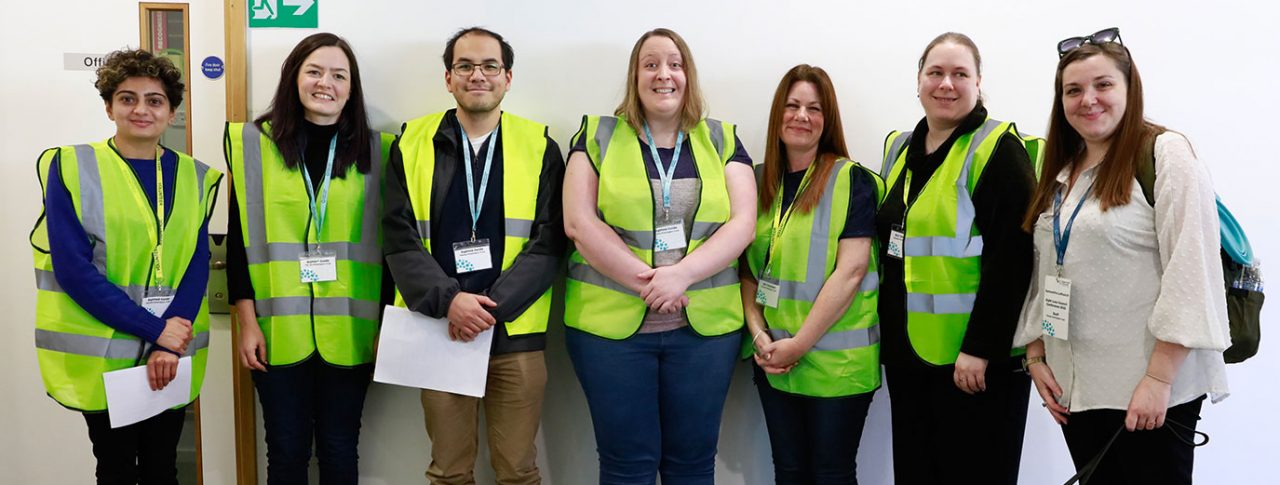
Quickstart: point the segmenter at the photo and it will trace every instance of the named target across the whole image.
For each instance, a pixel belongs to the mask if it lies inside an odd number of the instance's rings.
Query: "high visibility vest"
[[[504,250],[500,271],[506,271],[529,242],[535,218],[536,205],[547,142],[545,125],[504,112],[501,116],[499,134],[502,144],[502,191],[504,214]],[[447,112],[440,112],[409,121],[405,125],[398,145],[404,165],[406,187],[424,248],[431,253],[431,206],[433,182],[436,161],[434,139]],[[508,335],[524,335],[546,332],[552,301],[552,291],[549,286],[535,302],[513,321],[505,323]],[[396,305],[404,308],[405,302],[397,291]]]
[[[576,136],[584,137],[588,155],[599,177],[597,201],[600,218],[614,230],[640,260],[652,267],[654,240],[654,195],[636,132],[624,118],[585,116],[583,130]],[[565,324],[569,326],[601,337],[618,340],[628,338],[639,330],[648,308],[637,294],[591,267],[579,252],[571,252],[566,290]],[[729,199],[724,175],[725,165],[735,151],[734,125],[707,118],[699,123],[687,134],[702,187],[685,254],[697,250],[730,216]],[[703,336],[716,336],[739,330],[744,322],[736,260],[704,280],[691,284],[685,293],[690,302],[684,311],[693,330]]]
[[[160,255],[163,281],[156,281],[152,261],[159,234],[156,213],[131,166],[108,141],[48,149],[39,158],[38,169],[42,187],[46,187],[50,168],[55,158],[79,220],[93,246],[93,264],[102,275],[140,306],[149,287],[173,291],[182,279],[195,252],[201,227],[211,212],[222,174],[187,155],[179,152],[171,206],[165,207],[169,215],[163,230],[163,245]],[[63,406],[80,411],[101,411],[107,409],[102,373],[145,364],[146,343],[136,336],[118,331],[94,318],[61,289],[54,275],[45,218],[41,216],[31,234],[37,290],[35,343],[42,377],[47,393]],[[190,401],[198,397],[203,381],[209,341],[208,307],[206,298],[193,322],[194,338],[184,355],[193,357]]]
[[[310,211],[310,201],[300,168],[289,168],[271,138],[251,123],[227,123],[225,135],[226,154],[236,196],[258,322],[266,339],[268,363],[275,366],[297,363],[317,352],[324,361],[337,366],[352,366],[373,362],[373,343],[379,328],[382,269],[381,234],[381,188],[383,171],[394,136],[371,131],[370,144],[371,170],[362,175],[352,163],[344,177],[331,179],[322,235],[317,233]],[[299,255],[317,248],[336,254],[336,281],[301,283]]]
[[[958,356],[979,286],[983,238],[974,222],[975,213],[972,194],[1001,138],[1006,133],[1019,136],[1013,123],[987,119],[976,131],[958,136],[944,160],[920,192],[907,213],[903,257],[907,310],[907,335],[913,349],[921,359],[935,365],[952,365]],[[910,171],[903,172],[911,132],[893,132],[887,137],[885,155],[881,171],[888,187],[892,187],[904,177],[903,195],[909,192]],[[1013,355],[1022,354],[1024,349],[1012,350]]]
[[[790,338],[799,332],[825,283],[835,270],[839,240],[846,222],[851,194],[850,170],[863,170],[875,180],[877,205],[883,198],[884,186],[878,175],[847,159],[840,159],[835,162],[817,206],[807,213],[792,211],[773,243],[770,268],[771,277],[777,279],[780,288],[777,308],[761,305],[770,336],[774,339]],[[848,308],[787,374],[768,375],[769,384],[776,389],[795,394],[819,397],[847,396],[874,391],[880,384],[879,350],[880,332],[877,308],[879,281],[876,246],[874,242],[865,274]],[[769,211],[761,211],[756,222],[756,237],[746,251],[752,275],[762,276],[772,237],[774,217],[781,194]],[[763,173],[763,164],[756,168],[758,183]]]
[[[1019,133],[1021,141],[1029,156],[1036,179],[1040,179],[1045,154],[1044,151],[1046,144],[1046,139],[1035,136]]]

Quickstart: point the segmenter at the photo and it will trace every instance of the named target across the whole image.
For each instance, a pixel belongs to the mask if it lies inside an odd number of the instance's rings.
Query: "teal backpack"
[[[1259,267],[1255,262],[1251,246],[1241,226],[1223,203],[1220,197],[1216,197],[1220,228],[1221,259],[1223,268],[1231,341],[1231,346],[1223,353],[1226,363],[1236,363],[1244,361],[1257,353],[1260,337],[1260,314],[1264,299],[1262,279]],[[1146,200],[1153,208],[1155,203],[1154,194],[1155,170],[1154,135],[1151,146],[1138,167],[1136,177]]]

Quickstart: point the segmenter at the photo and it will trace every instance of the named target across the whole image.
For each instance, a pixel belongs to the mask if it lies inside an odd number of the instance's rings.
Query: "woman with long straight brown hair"
[[[1122,45],[1117,28],[1061,41],[1044,171],[1023,226],[1034,235],[1038,269],[1026,301],[1018,343],[1027,345],[1028,369],[1045,408],[1060,425],[1077,469],[1104,452],[1090,483],[1140,483],[1191,484],[1195,428],[1205,395],[1221,400],[1227,392],[1223,354],[1229,341],[1218,241],[1219,230],[1214,192],[1208,171],[1182,135],[1144,119],[1142,82],[1128,49]],[[1142,166],[1153,164],[1156,177],[1151,191],[1154,207],[1136,177]]]
[[[756,168],[760,180],[756,234],[740,265],[746,328],[754,350],[753,372],[769,432],[777,484],[857,484],[856,459],[863,426],[874,393],[880,384],[877,301],[878,279],[874,250],[875,213],[884,184],[876,174],[849,159],[836,95],[830,78],[822,68],[801,64],[787,71],[775,91],[768,124],[764,163]]]

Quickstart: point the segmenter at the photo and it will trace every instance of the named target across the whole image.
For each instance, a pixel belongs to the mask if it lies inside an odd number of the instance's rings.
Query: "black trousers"
[[[764,371],[752,362],[753,374],[765,417],[771,446],[776,485],[857,485],[857,454],[865,422],[874,392],[838,397],[825,398],[793,394],[775,389],[771,386]]]
[[[1194,429],[1199,420],[1204,396],[1168,409],[1165,426],[1152,430],[1122,431],[1103,458],[1089,481],[1089,485],[1105,485],[1112,484],[1135,485],[1148,484],[1175,485],[1192,483]],[[1068,423],[1061,427],[1074,463],[1078,470],[1091,460],[1123,425],[1127,410],[1100,409],[1073,413],[1068,418]],[[1188,430],[1172,425],[1169,421],[1175,421],[1193,429]]]
[[[186,407],[175,410],[169,410],[141,422],[115,429],[111,429],[108,413],[84,413],[95,458],[97,483],[101,485],[178,485],[176,463],[176,449],[184,423]]]
[[[896,485],[969,484],[1017,484],[1031,380],[1021,369],[1021,356],[1000,361],[989,362],[985,378],[988,390],[972,395],[966,394],[955,386],[953,379],[954,366],[928,367],[886,366],[886,377],[891,401],[894,473]]]

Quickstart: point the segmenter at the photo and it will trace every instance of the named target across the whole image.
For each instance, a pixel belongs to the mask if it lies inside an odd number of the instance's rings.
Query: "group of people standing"
[[[539,483],[535,446],[547,374],[543,353],[553,305],[551,285],[567,263],[564,309],[567,349],[590,409],[603,483],[712,484],[723,404],[738,358],[749,358],[767,424],[777,484],[856,483],[856,457],[868,409],[884,368],[892,412],[894,475],[897,483],[1017,483],[1031,383],[1062,430],[1077,468],[1110,446],[1091,483],[1191,483],[1192,432],[1204,397],[1225,395],[1226,310],[1219,282],[1212,183],[1184,137],[1144,120],[1139,72],[1115,29],[1062,41],[1048,139],[1031,138],[989,115],[981,97],[982,57],[967,35],[946,32],[928,44],[918,62],[918,90],[925,117],[910,131],[890,133],[879,173],[850,160],[833,81],[819,66],[796,65],[782,77],[771,101],[763,164],[752,161],[733,124],[709,118],[691,49],[676,32],[657,28],[638,38],[630,54],[624,98],[611,116],[584,116],[565,158],[545,126],[500,109],[513,77],[514,51],[500,34],[470,27],[449,38],[443,56],[445,82],[458,107],[405,122],[398,137],[370,129],[356,56],[345,40],[326,32],[307,37],[286,57],[271,107],[252,123],[227,123],[224,149],[231,178],[227,281],[241,330],[237,355],[252,374],[263,408],[270,483],[304,483],[313,448],[325,483],[355,483],[361,413],[373,366],[381,309],[387,303],[448,321],[449,337],[463,342],[493,331],[486,394],[482,399],[423,389],[421,399],[432,452],[426,479],[437,484],[473,483],[481,407],[498,484]],[[106,425],[101,373],[146,363],[155,389],[170,383],[179,355],[191,355],[201,376],[207,347],[207,223],[222,174],[157,142],[183,97],[180,76],[169,62],[141,50],[109,55],[96,81],[117,134],[104,142],[48,149],[40,160],[46,210],[32,235],[39,292],[36,341],[47,390],[62,405],[85,413],[102,483],[174,483],[173,452],[182,423],[175,410],[118,430]],[[1132,179],[1141,157],[1153,157],[1159,177],[1153,206]],[[1046,331],[1044,311],[1066,288],[1070,331]],[[1132,432],[1108,444],[1120,425]]]

